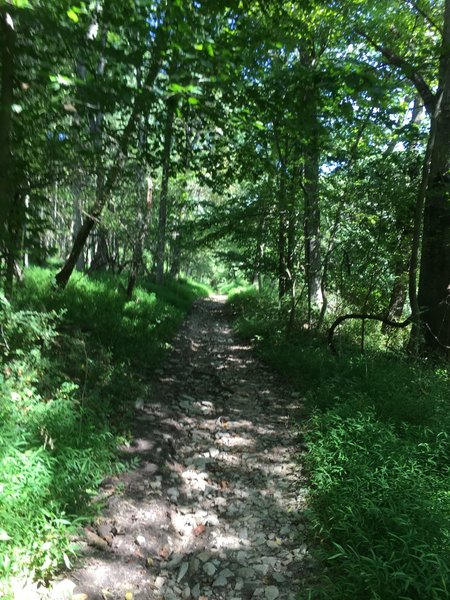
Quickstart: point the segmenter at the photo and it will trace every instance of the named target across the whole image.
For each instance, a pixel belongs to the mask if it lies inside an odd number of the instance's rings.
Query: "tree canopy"
[[[94,1],[88,2],[9,0],[1,6],[0,190],[1,226],[1,275],[6,293],[10,295],[24,265],[59,260],[58,286],[65,287],[74,269],[129,272],[129,293],[139,272],[162,281],[164,274],[194,273],[217,280],[217,271],[238,273],[262,287],[276,288],[281,305],[311,328],[321,327],[329,315],[354,311],[398,319],[408,298],[412,315],[414,345],[423,337],[427,348],[444,349],[450,345],[448,290],[450,274],[450,211],[448,199],[450,148],[450,2],[315,0],[305,2],[184,0]]]

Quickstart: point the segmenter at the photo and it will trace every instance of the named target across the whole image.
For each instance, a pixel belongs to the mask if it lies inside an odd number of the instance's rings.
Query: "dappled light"
[[[233,344],[231,332],[222,315],[223,303],[209,299],[198,305],[174,342],[174,349],[144,405],[133,441],[123,452],[141,459],[137,469],[120,477],[114,484],[122,495],[111,497],[104,515],[97,523],[97,535],[106,524],[112,542],[107,552],[87,551],[85,565],[72,574],[79,591],[94,599],[101,598],[101,588],[106,586],[113,597],[131,590],[135,598],[233,598],[268,597],[293,600],[297,595],[301,577],[313,565],[303,538],[305,499],[299,491],[304,485],[301,469],[294,459],[295,448],[287,424],[299,414],[300,405],[291,402],[290,391],[271,381],[271,377],[249,354],[249,346]],[[262,414],[258,397],[260,388],[268,401]],[[223,388],[212,385],[217,370],[221,373]],[[242,377],[241,363],[245,361],[245,378]],[[280,429],[280,417],[287,420]],[[193,374],[201,370],[201,380]]]
[[[363,600],[439,600],[450,597],[450,368],[450,0],[39,0],[0,0],[0,600]]]

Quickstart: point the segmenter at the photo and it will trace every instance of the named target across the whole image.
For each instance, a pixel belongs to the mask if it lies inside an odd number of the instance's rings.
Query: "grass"
[[[372,345],[364,355],[357,352],[357,342],[348,337],[344,353],[338,357],[331,354],[321,338],[299,328],[287,337],[284,321],[272,299],[248,290],[231,298],[230,303],[238,332],[253,340],[260,355],[305,397],[309,419],[298,426],[308,446],[307,463],[310,480],[310,505],[313,536],[311,540],[316,562],[315,575],[299,595],[300,599],[341,600],[360,598],[371,600],[436,600],[450,596],[450,464],[450,381],[447,365],[409,359],[400,353],[381,350],[375,332],[371,333]]]
[[[19,288],[12,304],[0,296],[0,597],[10,598],[13,579],[29,577],[45,581],[63,564],[69,565],[74,551],[71,538],[80,524],[90,518],[95,508],[91,503],[105,474],[121,471],[128,466],[118,460],[117,445],[127,437],[135,398],[144,395],[151,400],[151,375],[160,363],[173,335],[196,297],[208,294],[207,289],[192,282],[167,282],[163,287],[144,283],[136,288],[132,301],[127,301],[117,279],[110,277],[92,278],[75,276],[63,293],[53,288],[51,271],[34,268],[27,271],[24,285]]]

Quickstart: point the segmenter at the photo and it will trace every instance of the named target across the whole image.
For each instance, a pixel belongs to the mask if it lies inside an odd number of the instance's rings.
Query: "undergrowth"
[[[76,275],[63,293],[53,286],[51,271],[34,268],[27,271],[24,285],[19,288],[12,304],[0,295],[0,598],[10,598],[13,579],[28,577],[46,581],[64,562],[68,566],[75,549],[70,541],[80,524],[90,518],[95,510],[92,501],[105,474],[118,472],[127,467],[118,458],[117,445],[127,437],[135,400],[140,395],[151,401],[150,376],[160,362],[172,336],[195,298],[208,293],[207,289],[192,282],[168,282],[163,286],[144,283],[136,289],[131,301],[127,301],[117,279],[112,277],[91,278]]]
[[[436,600],[450,596],[450,405],[449,373],[446,365],[408,358],[397,351],[386,351],[381,335],[372,334],[372,346],[364,354],[358,353],[358,341],[348,338],[345,352],[336,358],[321,338],[298,327],[287,330],[286,321],[273,299],[251,289],[231,297],[229,303],[238,333],[253,340],[259,354],[305,397],[309,418],[299,426],[308,448],[306,461],[310,479],[310,511],[314,534],[311,544],[314,549],[315,567],[309,586],[299,593],[300,599],[341,600],[359,599],[376,600]]]

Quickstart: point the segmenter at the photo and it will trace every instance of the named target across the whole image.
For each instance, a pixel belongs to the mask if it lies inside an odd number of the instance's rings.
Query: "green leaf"
[[[73,9],[69,9],[68,11],[67,9],[67,15],[73,22],[78,23],[79,19],[78,15],[76,13]]]
[[[188,103],[191,105],[196,105],[200,103],[200,100],[197,98],[191,96],[189,97],[188,98]]]
[[[203,45],[202,43],[198,43],[194,45],[194,48],[199,51],[202,51],[203,49]]]
[[[208,43],[206,47],[207,51],[209,56],[212,57],[214,56],[214,49],[212,44],[210,43]]]
[[[168,87],[168,89],[172,92],[176,93],[180,93],[186,91],[186,86],[181,85],[177,83],[171,83]]]
[[[32,6],[28,0],[10,0],[10,3],[14,6],[18,8],[32,8]]]

